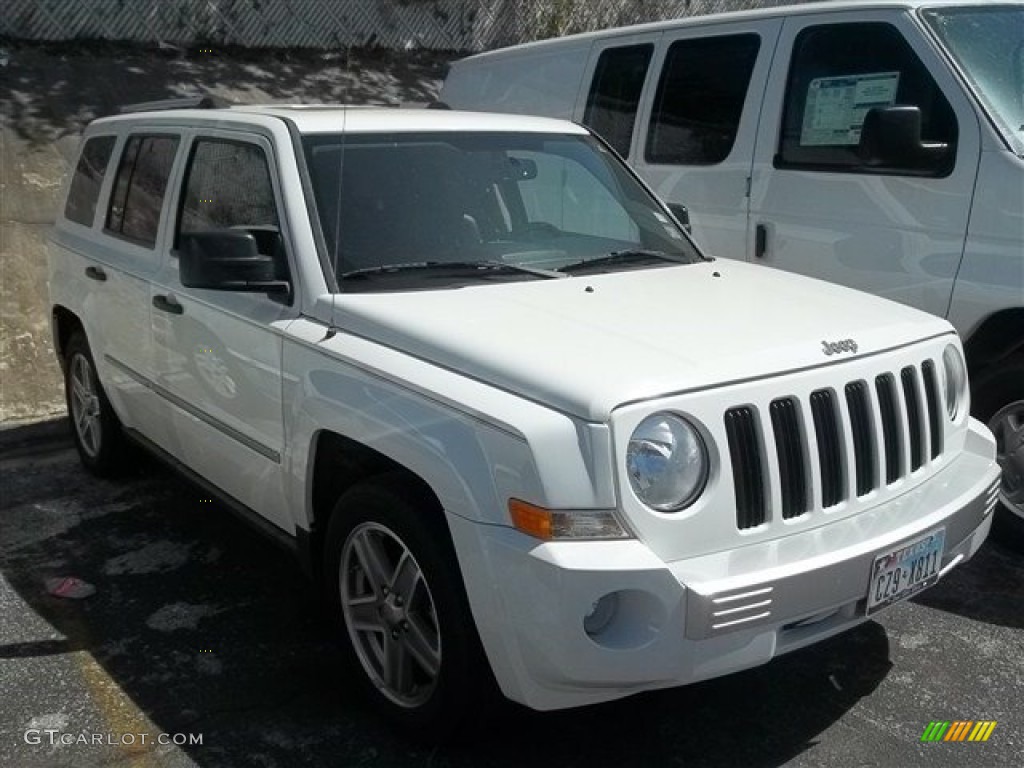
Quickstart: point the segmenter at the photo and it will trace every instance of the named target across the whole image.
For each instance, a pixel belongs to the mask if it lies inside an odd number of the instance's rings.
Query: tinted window
[[[760,38],[753,34],[677,41],[669,48],[656,94],[647,140],[646,159],[650,163],[707,165],[720,162],[728,156],[735,140],[749,83],[759,48]]]
[[[67,219],[88,226],[92,226],[101,186],[116,138],[112,136],[90,138],[84,145],[72,179],[64,213]]]
[[[131,136],[127,142],[119,167],[107,220],[107,229],[150,247],[155,245],[163,199],[179,141],[177,137],[161,136]]]
[[[263,238],[273,238],[278,232],[278,219],[268,164],[263,150],[258,146],[248,143],[200,139],[195,144],[187,173],[178,232],[196,232],[214,229],[245,228],[255,233],[258,241],[263,246]],[[261,247],[261,252],[268,252],[267,248]]]
[[[653,49],[653,45],[645,44],[605,50],[598,60],[583,120],[584,124],[600,135],[624,157],[628,155],[639,101]]]
[[[951,169],[957,132],[953,110],[924,66],[895,27],[879,22],[810,27],[797,36],[788,81],[778,165],[814,169],[870,170],[876,172],[944,173]],[[922,143],[947,145],[950,151],[940,152],[937,146],[929,153],[915,153],[909,145],[901,156],[880,163],[869,158],[861,147],[861,130],[869,110],[908,105],[920,109]]]

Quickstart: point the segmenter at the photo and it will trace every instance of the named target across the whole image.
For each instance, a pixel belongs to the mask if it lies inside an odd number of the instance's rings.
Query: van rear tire
[[[993,528],[993,536],[1003,544],[1024,551],[1024,354],[1017,353],[990,370],[980,372],[973,386],[973,415],[987,425],[995,437],[997,444],[997,459],[1003,472],[1000,491]]]

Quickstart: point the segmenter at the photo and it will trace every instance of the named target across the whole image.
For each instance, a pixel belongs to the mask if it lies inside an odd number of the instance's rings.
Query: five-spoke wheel
[[[87,340],[80,330],[71,335],[64,350],[65,393],[73,440],[84,466],[96,475],[106,476],[115,474],[123,468],[122,456],[123,438],[120,423],[102,387]]]
[[[416,735],[434,740],[443,738],[470,716],[482,712],[494,684],[472,618],[445,515],[430,490],[403,473],[388,473],[360,483],[343,493],[332,511],[325,543],[325,590],[341,625],[339,634],[352,679],[366,695],[388,717]]]

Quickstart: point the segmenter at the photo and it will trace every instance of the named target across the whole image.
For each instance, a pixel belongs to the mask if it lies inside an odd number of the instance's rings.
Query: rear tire
[[[332,515],[325,544],[325,589],[331,610],[337,619],[343,654],[352,678],[374,707],[415,737],[435,742],[444,740],[466,721],[469,713],[478,714],[487,696],[487,684],[492,678],[470,612],[455,553],[442,512],[424,490],[400,474],[388,474],[353,487],[339,498]]]
[[[1024,354],[1016,354],[989,371],[982,371],[974,383],[974,400],[973,415],[987,425],[995,437],[997,444],[997,459],[1003,472],[1001,481],[1000,496],[993,527],[994,537],[1002,543],[1024,551]]]
[[[123,467],[124,438],[120,422],[109,401],[99,380],[94,360],[84,333],[80,330],[73,333],[66,346],[64,371],[65,377],[65,393],[73,440],[83,465],[93,474],[102,477],[109,477],[118,474]]]

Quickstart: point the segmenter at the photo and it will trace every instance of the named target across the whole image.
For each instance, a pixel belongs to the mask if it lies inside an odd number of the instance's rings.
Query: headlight
[[[704,443],[696,429],[682,418],[669,413],[657,413],[646,418],[637,426],[629,441],[626,458],[627,472],[632,490],[643,503],[660,512],[677,511],[692,504],[704,489],[707,481],[709,461]]]
[[[955,345],[951,344],[944,349],[943,358],[945,394],[947,412],[951,420],[955,420],[963,408],[967,393],[968,383],[966,369],[962,356]]]

